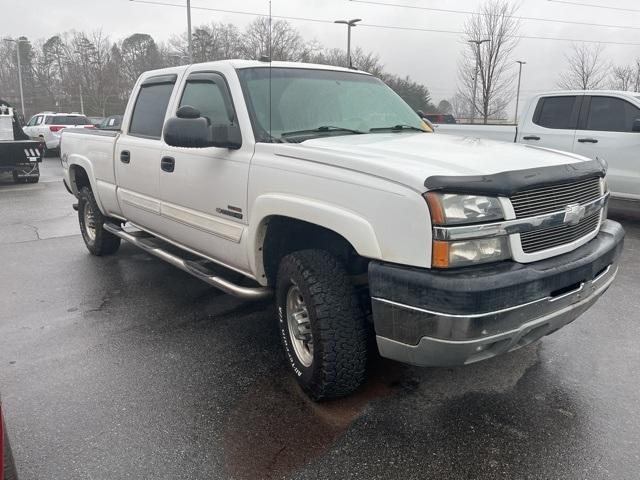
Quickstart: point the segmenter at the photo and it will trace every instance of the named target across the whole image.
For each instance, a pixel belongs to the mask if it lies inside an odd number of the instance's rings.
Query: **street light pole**
[[[17,60],[18,72],[19,88],[21,104],[21,112],[24,117],[25,115],[23,87],[21,69],[21,61],[19,45],[20,41],[25,42],[27,41],[20,39],[13,39],[7,38],[3,40],[7,42],[12,42],[16,44]]]
[[[522,67],[527,62],[523,61],[519,61],[521,60],[515,62],[519,64],[519,71],[517,89],[516,105],[515,110],[515,121],[517,124],[518,120],[518,116],[519,100],[521,83]]]
[[[187,31],[188,37],[188,46],[189,62],[193,64],[193,59],[192,38],[191,15],[191,4],[190,0],[187,0],[187,25],[188,33]]]
[[[347,39],[347,63],[350,68],[352,67],[351,54],[351,28],[357,26],[355,25],[363,19],[352,19],[350,20],[336,20],[334,23],[347,25],[348,34]]]
[[[477,85],[479,64],[480,54],[480,46],[482,43],[489,42],[489,39],[484,39],[482,40],[468,40],[469,43],[475,44],[477,48],[476,59],[472,97],[472,101],[471,124],[475,123],[476,103],[476,99]]]

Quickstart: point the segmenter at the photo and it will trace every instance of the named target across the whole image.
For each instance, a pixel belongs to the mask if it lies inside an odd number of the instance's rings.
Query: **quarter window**
[[[534,123],[545,128],[556,129],[576,129],[575,104],[577,97],[573,96],[559,96],[557,97],[547,97],[540,100],[537,108]]]
[[[134,108],[131,121],[129,128],[129,134],[137,136],[160,139],[164,122],[166,112],[174,85],[173,83],[160,83],[156,84],[143,85],[140,89]]]
[[[38,125],[42,124],[43,116],[37,116],[33,125]]]
[[[586,126],[586,130],[621,132],[632,132],[632,127],[635,120],[640,118],[640,110],[628,102],[619,98],[600,96],[592,96]]]

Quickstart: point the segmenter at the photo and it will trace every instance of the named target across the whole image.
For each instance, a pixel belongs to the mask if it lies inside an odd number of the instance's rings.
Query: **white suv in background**
[[[85,115],[73,113],[69,114],[65,113],[47,112],[43,112],[33,116],[23,129],[24,133],[33,139],[43,139],[45,146],[45,150],[43,155],[46,155],[48,150],[55,150],[59,148],[61,131],[66,128],[96,128]]]

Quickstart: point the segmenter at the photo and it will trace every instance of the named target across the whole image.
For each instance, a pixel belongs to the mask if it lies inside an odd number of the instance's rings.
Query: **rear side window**
[[[534,123],[545,128],[556,129],[575,129],[577,121],[577,113],[575,108],[577,96],[559,96],[557,97],[548,97],[540,99],[534,117]]]
[[[129,134],[137,136],[160,139],[167,107],[174,87],[174,83],[161,83],[155,84],[143,85],[140,89],[134,108],[131,121],[129,128]]]
[[[186,105],[191,106],[199,110],[202,116],[208,118],[211,123],[230,123],[231,119],[229,115],[223,94],[218,84],[208,81],[189,81],[186,85],[180,104],[181,107]]]
[[[42,124],[43,116],[37,116],[35,119],[34,123],[31,125],[38,125]]]
[[[89,125],[90,121],[86,117],[82,116],[60,115],[50,116],[46,118],[45,123],[49,125]]]
[[[632,132],[633,123],[636,119],[640,119],[640,109],[626,101],[619,98],[599,96],[592,96],[586,126],[586,130],[621,132]]]

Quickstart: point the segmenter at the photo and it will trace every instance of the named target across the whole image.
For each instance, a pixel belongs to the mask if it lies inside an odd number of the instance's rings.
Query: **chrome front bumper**
[[[371,261],[369,269],[369,280],[378,348],[382,356],[406,363],[423,366],[449,366],[473,363],[519,348],[555,331],[571,322],[593,305],[612,283],[618,271],[618,259],[623,246],[624,231],[617,222],[605,221],[597,237],[572,252],[529,264],[511,262],[455,271],[439,271],[403,267]]]
[[[511,330],[489,335],[487,329],[482,330],[486,335],[478,338],[463,340],[449,340],[425,336],[421,338],[417,345],[408,345],[385,337],[377,336],[378,348],[382,356],[406,363],[422,366],[447,366],[467,364],[490,358],[525,346],[559,329],[573,321],[593,305],[612,283],[618,271],[617,265],[610,265],[602,274],[590,281],[582,284],[575,290],[558,296],[546,298],[500,311],[477,315],[458,316],[420,310],[380,299],[373,299],[380,313],[387,315],[395,315],[398,309],[405,309],[419,314],[443,324],[464,324],[479,323],[483,325],[519,325]],[[529,322],[525,320],[535,318]]]

